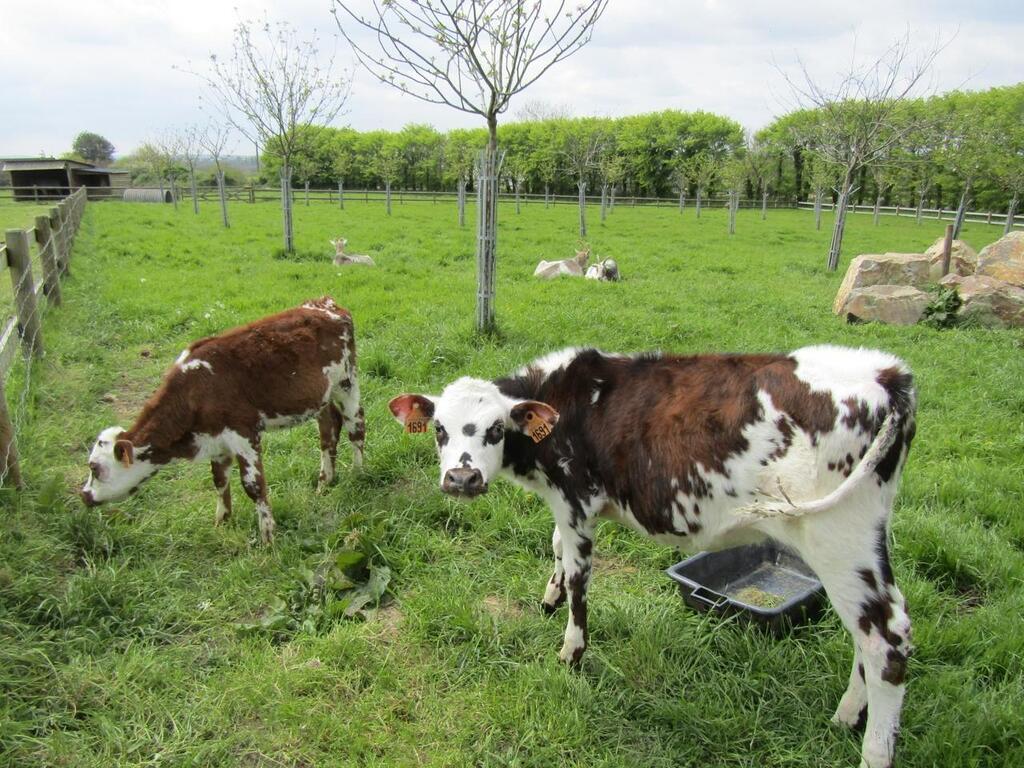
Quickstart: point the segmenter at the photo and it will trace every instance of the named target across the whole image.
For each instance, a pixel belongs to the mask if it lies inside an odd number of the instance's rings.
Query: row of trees
[[[963,201],[981,209],[1004,210],[1024,192],[1024,83],[977,92],[955,92],[923,98],[907,99],[896,105],[882,133],[898,140],[883,143],[881,153],[859,166],[852,184],[854,202],[915,207],[953,207]],[[819,190],[830,191],[840,171],[814,154],[809,137],[824,112],[821,108],[796,109],[757,133],[758,140],[772,148],[775,162],[770,181],[777,194],[790,199],[811,200]]]
[[[506,154],[502,169],[510,187],[518,186],[524,191],[558,194],[575,193],[581,176],[592,191],[609,182],[630,194],[663,196],[677,190],[679,165],[701,155],[726,156],[743,148],[744,132],[737,122],[712,113],[670,111],[620,118],[560,118],[503,125],[497,129],[498,144]],[[296,182],[317,187],[333,186],[340,180],[353,187],[375,187],[389,181],[406,189],[455,189],[460,182],[471,179],[475,154],[487,145],[487,129],[457,129],[442,133],[427,125],[411,124],[398,131],[359,132],[349,128],[305,127],[304,149],[296,154],[293,165]],[[282,161],[273,142],[265,151],[260,161],[266,178],[276,178]]]

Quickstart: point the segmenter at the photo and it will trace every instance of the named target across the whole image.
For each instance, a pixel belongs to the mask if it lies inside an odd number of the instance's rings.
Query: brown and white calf
[[[909,369],[899,359],[880,351],[816,345],[785,355],[733,355],[682,357],[658,354],[625,356],[572,348],[540,359],[510,377],[489,381],[464,377],[447,386],[440,396],[402,395],[390,402],[391,410],[408,431],[425,431],[431,418],[435,426],[442,491],[467,498],[484,493],[499,474],[544,497],[553,512],[555,568],[542,603],[550,613],[568,599],[570,614],[560,658],[578,663],[587,645],[587,597],[596,521],[603,517],[617,520],[661,542],[687,550],[716,549],[770,538],[795,551],[817,572],[854,643],[853,672],[833,720],[853,727],[867,711],[862,765],[874,768],[890,765],[903,698],[911,631],[904,600],[894,581],[888,550],[889,523],[897,486],[915,428],[915,393]]]
[[[371,266],[375,266],[373,259],[368,255],[348,254],[344,250],[347,245],[347,239],[338,237],[338,239],[330,240],[331,245],[335,247],[336,252],[332,262],[337,266],[343,266],[353,264],[359,264]]]
[[[328,296],[189,345],[165,375],[162,385],[145,405],[132,428],[110,427],[101,432],[89,457],[90,476],[80,493],[85,503],[91,506],[124,498],[165,465],[176,459],[210,460],[218,498],[215,523],[222,523],[231,513],[229,474],[232,462],[237,461],[244,491],[256,504],[262,541],[271,542],[274,526],[261,457],[261,435],[265,429],[289,427],[316,416],[320,433],[321,459],[319,485],[322,490],[333,479],[338,439],[344,428],[354,448],[353,465],[361,466],[365,432],[363,411],[359,402],[354,331],[351,315]]]
[[[549,261],[541,260],[535,269],[534,276],[546,279],[552,279],[561,275],[576,276],[583,276],[590,254],[590,249],[586,248],[577,252],[573,258],[555,261]]]

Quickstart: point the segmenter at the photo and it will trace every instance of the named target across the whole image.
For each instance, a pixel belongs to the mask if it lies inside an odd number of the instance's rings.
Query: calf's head
[[[501,469],[506,436],[509,432],[524,433],[538,443],[549,435],[559,419],[557,411],[545,403],[529,400],[516,400],[503,395],[493,383],[471,378],[462,378],[447,386],[439,397],[405,393],[393,399],[389,406],[396,419],[411,433],[427,432],[433,422],[440,463],[440,487],[443,492],[458,497],[475,497],[487,491],[491,480]]]
[[[100,433],[89,457],[90,476],[79,493],[86,506],[95,506],[105,502],[123,499],[156,471],[157,467],[150,462],[136,455],[136,448],[125,436],[125,431],[119,427],[110,427]]]

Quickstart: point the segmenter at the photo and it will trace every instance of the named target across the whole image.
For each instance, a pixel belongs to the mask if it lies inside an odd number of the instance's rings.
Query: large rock
[[[873,321],[901,325],[912,325],[918,322],[930,300],[929,294],[910,286],[894,285],[877,285],[851,290],[837,313],[842,315],[851,321]]]
[[[1019,287],[987,275],[961,276],[950,274],[941,280],[940,284],[946,286],[955,286],[963,302],[959,313],[962,318],[971,320],[985,327],[998,328],[1024,327],[1024,288]]]
[[[936,282],[939,277],[932,277],[929,257],[920,254],[886,253],[879,255],[861,255],[853,258],[835,298],[833,309],[835,314],[844,314],[843,308],[847,302],[850,294],[853,290],[879,285],[898,285],[920,287]]]
[[[950,274],[955,274],[965,276],[974,274],[978,264],[979,254],[964,241],[960,240],[953,240],[951,246]],[[929,259],[931,266],[930,270],[933,283],[939,281],[942,276],[942,269],[944,237],[940,237],[926,250],[925,254]]]
[[[1024,231],[1013,231],[983,249],[979,255],[977,274],[995,278],[1019,287],[1024,287]]]

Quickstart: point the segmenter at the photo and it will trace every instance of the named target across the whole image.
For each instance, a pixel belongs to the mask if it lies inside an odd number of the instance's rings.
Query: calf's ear
[[[538,401],[527,400],[517,404],[510,410],[510,421],[520,431],[529,435],[534,442],[538,443],[550,435],[552,430],[559,420],[559,413],[548,404]]]
[[[429,397],[417,394],[403,394],[392,399],[389,404],[390,409],[397,421],[403,425],[407,433],[425,433],[434,413],[435,407],[433,400]]]
[[[116,440],[113,447],[114,456],[125,468],[130,467],[134,460],[134,450],[131,441],[124,439]]]

